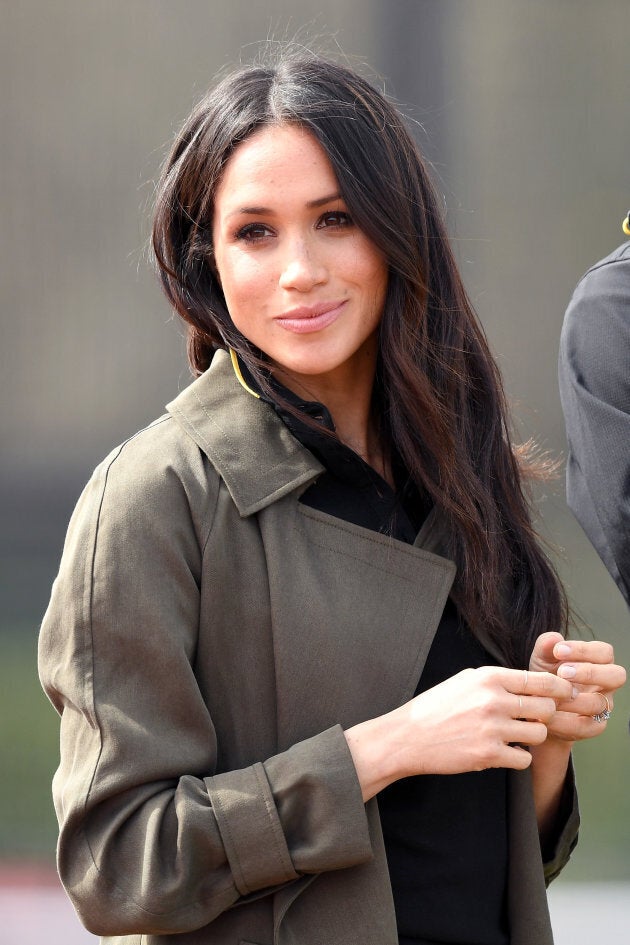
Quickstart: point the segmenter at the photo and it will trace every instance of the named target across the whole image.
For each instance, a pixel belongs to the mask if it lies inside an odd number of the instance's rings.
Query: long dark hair
[[[383,436],[396,448],[418,487],[429,494],[447,522],[447,551],[458,567],[453,594],[468,625],[484,641],[492,640],[509,665],[526,666],[536,636],[547,630],[567,630],[567,606],[565,594],[533,531],[523,483],[529,464],[511,444],[506,404],[500,375],[457,269],[429,173],[399,111],[365,79],[342,65],[305,53],[285,56],[272,66],[250,66],[226,77],[202,99],[185,123],[166,162],[158,189],[153,231],[153,246],[165,294],[188,326],[188,355],[194,373],[205,371],[216,348],[232,347],[263,386],[260,356],[232,324],[213,265],[211,237],[215,192],[228,159],[237,145],[266,124],[292,123],[309,131],[323,147],[336,174],[343,197],[356,224],[384,254],[389,264],[388,291],[381,324],[378,378]]]

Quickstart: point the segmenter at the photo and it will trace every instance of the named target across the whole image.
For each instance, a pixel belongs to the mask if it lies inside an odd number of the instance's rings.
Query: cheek
[[[361,234],[353,245],[348,244],[347,252],[337,257],[338,265],[342,265],[348,278],[379,296],[385,291],[388,279],[388,267],[380,252]]]
[[[363,254],[356,260],[355,271],[356,277],[366,292],[380,309],[384,302],[386,294],[388,281],[388,268],[381,258]]]
[[[270,271],[269,267],[254,258],[239,255],[231,258],[228,256],[222,260],[219,270],[223,291],[227,306],[233,316],[239,311],[261,306],[270,293],[274,284],[273,275]]]

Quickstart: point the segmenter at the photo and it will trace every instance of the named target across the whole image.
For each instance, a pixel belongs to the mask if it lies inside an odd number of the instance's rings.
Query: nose
[[[305,238],[298,238],[289,244],[283,263],[279,281],[281,289],[291,289],[301,292],[307,292],[317,285],[323,284],[327,280],[328,272],[324,261],[314,247]]]

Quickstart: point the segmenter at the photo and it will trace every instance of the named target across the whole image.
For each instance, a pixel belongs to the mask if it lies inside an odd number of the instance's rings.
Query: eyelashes
[[[322,216],[318,222],[318,228],[327,228],[331,227],[340,228],[344,228],[352,225],[352,220],[349,214],[345,211],[331,211],[322,215]]]
[[[276,235],[274,229],[266,224],[259,222],[251,222],[238,229],[235,235],[235,240],[253,244],[259,243],[268,238],[272,238]],[[351,227],[353,222],[349,214],[345,211],[328,211],[320,216],[316,224],[316,229],[321,230],[329,229],[340,230]]]
[[[266,225],[259,223],[250,223],[239,229],[235,235],[236,240],[247,242],[259,242],[267,236],[273,235],[271,230]]]

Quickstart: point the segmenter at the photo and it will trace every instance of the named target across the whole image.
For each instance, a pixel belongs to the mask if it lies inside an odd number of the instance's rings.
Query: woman
[[[188,324],[190,361],[200,378],[170,404],[166,415],[116,450],[95,473],[76,509],[41,638],[40,665],[45,690],[62,716],[62,760],[53,788],[61,829],[58,857],[61,876],[86,926],[116,942],[246,943],[389,945],[432,942],[532,944],[552,941],[543,884],[562,868],[575,841],[577,817],[569,759],[572,741],[600,734],[624,675],[605,642],[564,642],[566,610],[562,591],[532,532],[521,484],[523,460],[510,445],[499,377],[459,278],[423,163],[397,111],[365,81],[343,67],[305,56],[228,76],[192,113],[174,145],[158,189],[153,243],[166,296]]]

